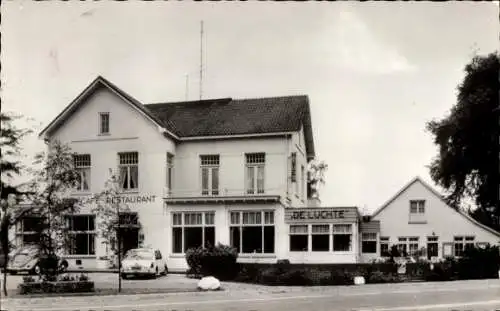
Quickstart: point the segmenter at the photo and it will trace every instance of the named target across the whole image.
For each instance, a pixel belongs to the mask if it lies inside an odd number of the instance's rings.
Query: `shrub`
[[[94,282],[90,282],[86,281],[84,282],[66,281],[64,282],[43,282],[23,283],[19,284],[18,287],[19,293],[23,295],[27,294],[48,293],[67,293],[86,292],[90,292],[94,291]]]
[[[463,279],[474,279],[497,278],[500,267],[500,255],[498,246],[488,246],[484,249],[475,247],[471,248],[465,250],[463,257],[458,260],[458,278]]]
[[[213,276],[221,280],[233,279],[238,274],[238,264],[236,263],[237,257],[237,252],[234,248],[220,244],[216,246],[211,246],[207,248],[195,248],[187,250],[186,255],[186,260],[189,266],[188,274],[198,277],[207,276]]]
[[[402,281],[399,275],[395,273],[386,273],[379,271],[375,271],[366,277],[365,278],[365,282],[369,284],[386,283],[395,283],[400,282]]]
[[[295,286],[304,286],[313,285],[313,280],[310,274],[307,270],[302,268],[303,269],[293,269],[285,272],[281,274],[277,275],[277,280],[276,284],[282,285]]]

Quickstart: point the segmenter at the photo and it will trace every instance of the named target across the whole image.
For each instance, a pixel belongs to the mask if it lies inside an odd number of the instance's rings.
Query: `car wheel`
[[[128,277],[127,275],[122,273],[121,276],[121,278],[125,280],[129,278]]]
[[[34,266],[29,272],[30,275],[39,275],[40,273],[40,268],[38,264]]]
[[[17,273],[17,271],[8,271],[10,275],[16,275]]]
[[[168,274],[168,269],[166,265],[164,266],[164,270],[162,274],[165,276]]]
[[[68,268],[68,262],[65,260],[64,260],[60,263],[59,268],[61,273],[67,272],[66,271]]]

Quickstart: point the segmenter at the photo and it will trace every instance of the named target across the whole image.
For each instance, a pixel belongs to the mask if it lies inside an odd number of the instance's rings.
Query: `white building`
[[[319,207],[308,200],[307,188],[307,162],[315,156],[310,110],[307,96],[294,96],[237,100],[229,98],[186,102],[152,104],[144,105],[102,77],[98,77],[79,95],[40,133],[40,137],[48,141],[56,139],[68,144],[76,154],[74,163],[81,172],[82,183],[72,196],[85,198],[101,191],[112,170],[119,173],[123,192],[118,199],[126,202],[132,211],[129,216],[143,226],[124,235],[122,251],[147,244],[161,250],[171,271],[186,271],[185,251],[190,247],[221,243],[238,248],[240,262],[273,263],[280,259],[288,259],[293,263],[354,263],[379,257],[388,243],[397,243],[409,250],[437,241],[439,256],[460,247],[458,237],[463,237],[462,244],[473,242],[498,243],[498,235],[445,205],[437,194],[419,179],[412,182],[373,215],[372,221],[363,221],[357,207]],[[94,268],[104,262],[103,257],[111,253],[109,246],[98,234],[99,217],[93,215],[90,206],[85,206],[72,220],[68,233],[75,235],[75,250],[65,255],[73,268]],[[18,244],[29,243],[33,236],[29,228],[36,219],[27,217],[16,228]]]
[[[428,259],[462,255],[465,248],[474,245],[496,245],[500,243],[500,234],[486,226],[481,224],[466,214],[451,207],[447,204],[439,193],[419,177],[415,177],[394,196],[372,214],[370,221],[360,225],[367,228],[362,235],[362,257],[365,262],[382,256],[388,252],[390,246],[397,245],[398,249],[409,254],[424,249],[424,254]]]

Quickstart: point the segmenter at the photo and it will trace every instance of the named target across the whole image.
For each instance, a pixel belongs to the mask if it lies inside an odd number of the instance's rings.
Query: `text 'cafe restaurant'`
[[[275,260],[288,259],[292,263],[356,263],[360,261],[361,248],[360,243],[361,231],[377,233],[380,227],[372,223],[368,226],[363,224],[357,207],[324,207],[322,208],[284,208],[284,214],[276,212],[276,237]],[[247,262],[245,254],[240,254],[240,261]],[[271,262],[268,260],[257,260],[261,262]],[[284,216],[281,220],[280,214]]]

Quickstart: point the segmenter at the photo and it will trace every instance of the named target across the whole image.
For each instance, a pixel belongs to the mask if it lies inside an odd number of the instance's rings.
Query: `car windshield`
[[[129,250],[126,255],[125,258],[128,259],[151,259],[153,258],[153,254],[149,251],[145,250]]]

